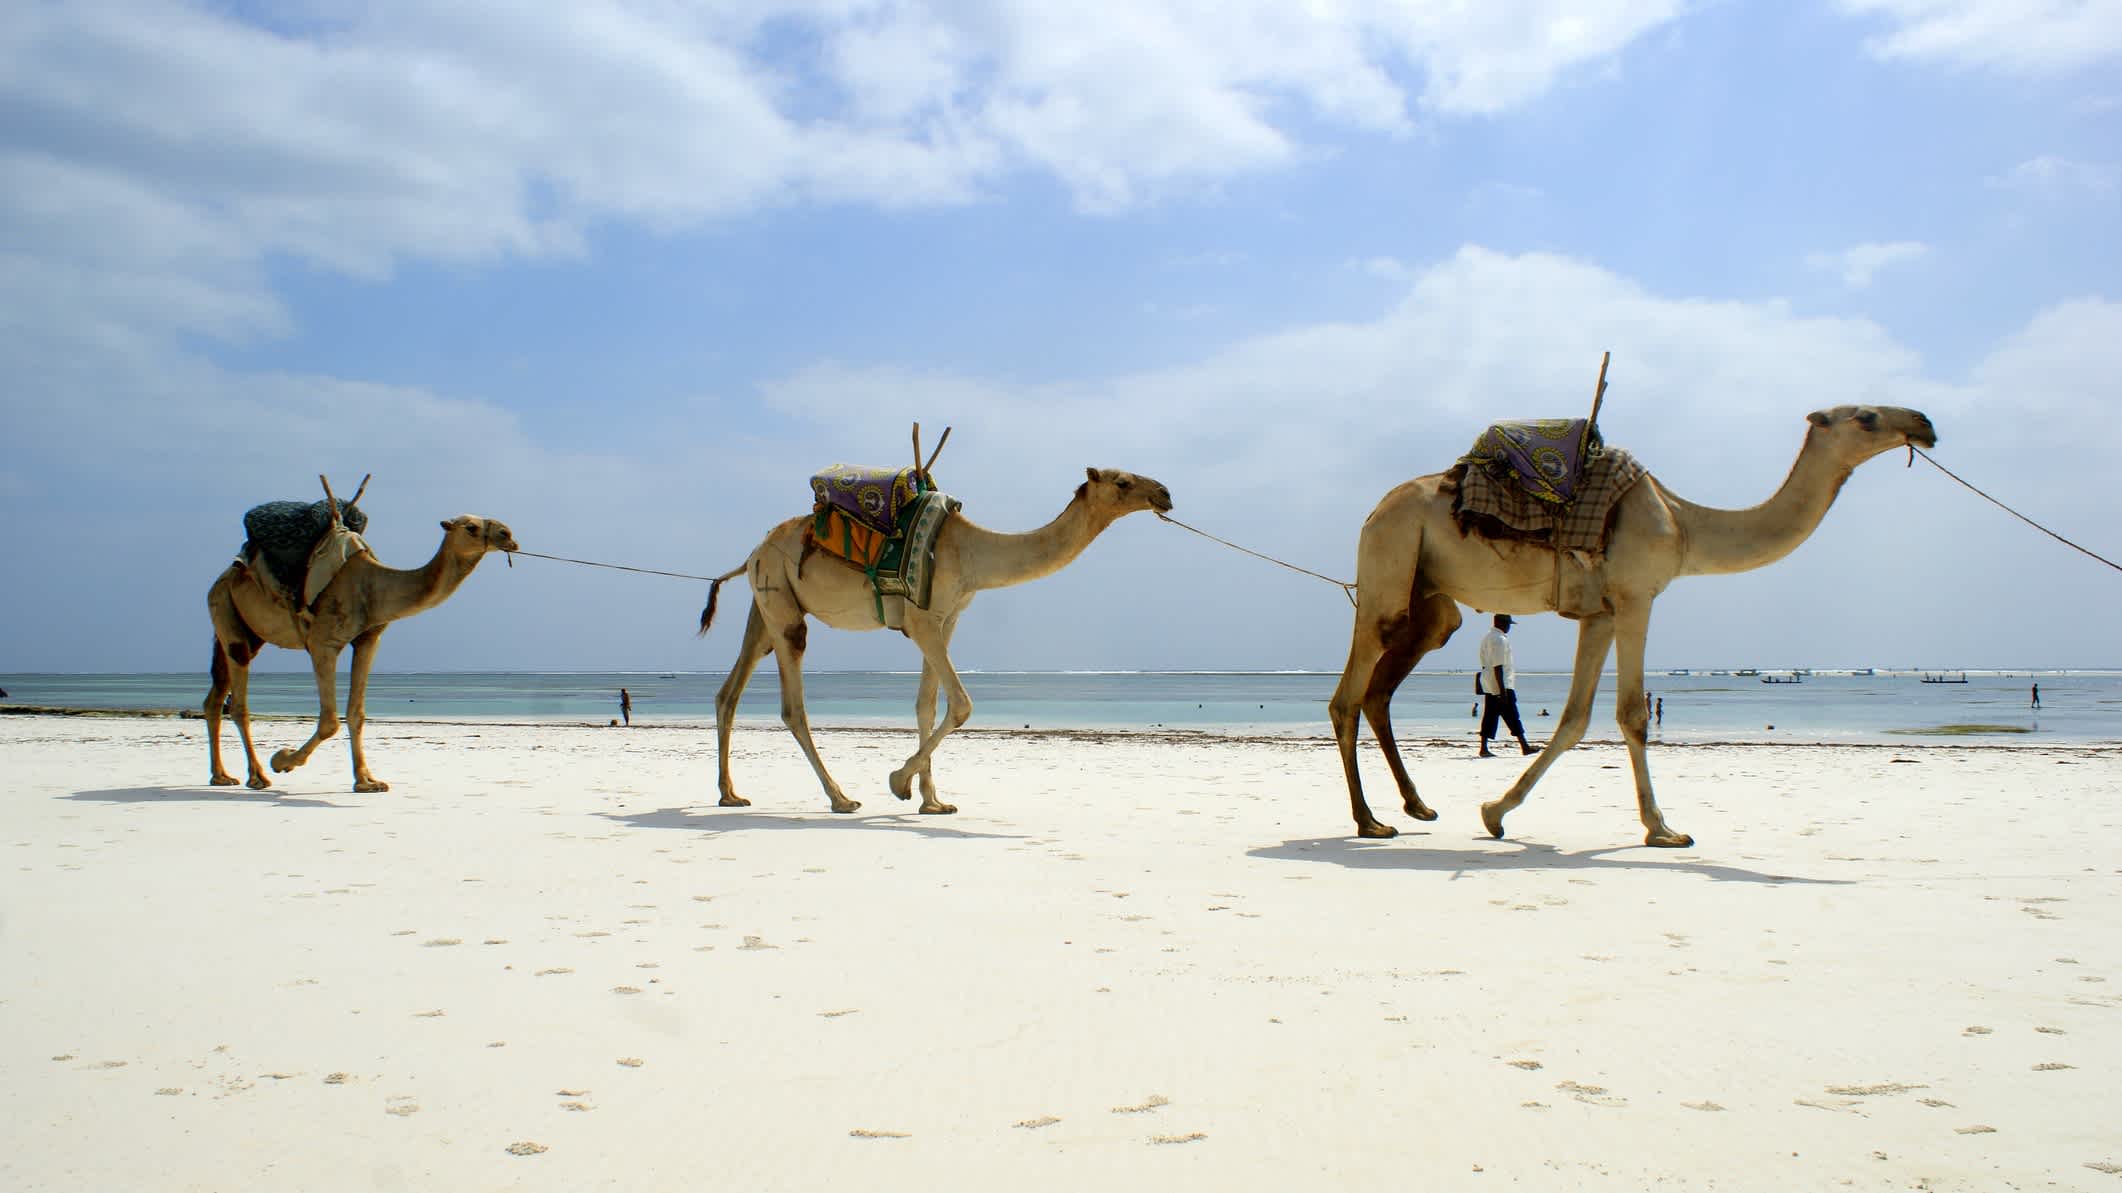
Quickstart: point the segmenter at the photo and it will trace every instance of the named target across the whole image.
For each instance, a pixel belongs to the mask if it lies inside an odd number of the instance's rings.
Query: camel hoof
[[[1426,822],[1435,821],[1439,814],[1434,810],[1422,804],[1417,803],[1405,806],[1406,813],[1418,821]]]
[[[286,773],[295,769],[298,764],[295,760],[295,754],[293,750],[284,749],[274,753],[270,760],[270,766],[275,772]]]
[[[270,788],[272,784],[269,778],[262,774],[254,774],[246,781],[246,786],[254,790],[265,790]]]
[[[718,801],[718,806],[727,807],[746,807],[751,806],[751,800],[731,793],[724,793]]]
[[[1358,829],[1358,836],[1362,838],[1369,838],[1382,839],[1398,836],[1398,830],[1390,825],[1377,822],[1366,824],[1359,824]]]
[[[1503,818],[1504,812],[1494,804],[1483,804],[1482,809],[1482,818],[1484,825],[1492,838],[1501,839],[1504,835]]]
[[[1654,847],[1669,848],[1687,848],[1694,844],[1693,838],[1686,834],[1668,831],[1664,833],[1651,833],[1646,835],[1646,845]]]
[[[238,781],[230,775],[224,774],[215,774],[210,777],[210,785],[217,786],[230,786],[237,785]]]
[[[379,793],[389,791],[389,786],[386,782],[371,778],[357,781],[352,789],[357,793]]]
[[[939,802],[926,802],[917,810],[922,814],[933,814],[940,815],[955,814],[958,810],[957,806]]]
[[[831,809],[835,814],[846,814],[854,812],[861,807],[860,802],[850,799],[841,799],[833,803]]]
[[[888,778],[889,787],[893,795],[900,800],[910,800],[913,795],[913,784],[914,772],[907,770],[895,770]]]

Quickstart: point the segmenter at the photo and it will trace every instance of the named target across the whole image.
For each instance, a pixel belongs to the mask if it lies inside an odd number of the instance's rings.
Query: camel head
[[[1810,413],[1806,448],[1828,451],[1845,466],[1852,467],[1883,452],[1903,446],[1933,448],[1938,440],[1931,420],[1919,411],[1889,406],[1844,405]]]
[[[1119,470],[1086,468],[1087,479],[1077,492],[1077,497],[1108,519],[1116,519],[1129,513],[1146,510],[1164,513],[1174,508],[1168,489],[1161,483],[1149,478]]]
[[[518,546],[507,526],[498,520],[466,514],[439,523],[446,533],[443,550],[451,554],[475,560],[494,550],[512,552],[518,550]]]

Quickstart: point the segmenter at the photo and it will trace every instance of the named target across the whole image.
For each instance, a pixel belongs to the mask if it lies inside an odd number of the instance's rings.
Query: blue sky
[[[1029,529],[1058,511],[1088,465],[1162,479],[1190,523],[1343,578],[1363,516],[1393,483],[1447,466],[1493,418],[1581,414],[1602,350],[1615,353],[1603,429],[1682,495],[1711,505],[1752,505],[1782,480],[1812,409],[1852,401],[1918,406],[1940,425],[1940,461],[2093,549],[2119,555],[2111,425],[2122,410],[2122,17],[2117,0],[1493,0],[1489,3],[825,3],[301,4],[15,3],[0,17],[0,543],[10,560],[0,671],[204,669],[204,590],[240,541],[244,508],[372,473],[369,540],[387,563],[421,563],[459,511],[503,518],[528,550],[699,574],[735,567],[770,524],[807,507],[807,476],[832,461],[898,463],[912,422],[956,428],[938,475],[983,525]],[[1760,573],[1681,580],[1658,603],[1652,666],[2122,666],[2121,576],[2034,534],[1925,466],[1883,458],[1860,470],[1811,542]],[[1133,517],[1052,579],[981,597],[953,651],[962,668],[1339,668],[1350,626],[1339,591]],[[447,605],[391,629],[383,669],[720,669],[735,648],[734,626],[694,640],[702,584],[493,559]],[[913,667],[913,649],[894,634],[814,636],[812,667]],[[1574,627],[1544,616],[1515,633],[1524,666],[1566,667]],[[1463,634],[1437,663],[1471,667],[1476,635]]]

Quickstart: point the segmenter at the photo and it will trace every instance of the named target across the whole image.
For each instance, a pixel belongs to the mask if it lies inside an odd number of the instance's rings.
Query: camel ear
[[[439,524],[442,529],[449,530],[452,524],[449,520],[441,520]]]
[[[1089,481],[1094,483],[1103,481],[1105,479],[1103,473],[1099,469],[1092,467],[1086,467],[1086,474]]]
[[[1825,411],[1816,411],[1807,415],[1808,422],[1817,427],[1825,427],[1830,425],[1830,419]]]

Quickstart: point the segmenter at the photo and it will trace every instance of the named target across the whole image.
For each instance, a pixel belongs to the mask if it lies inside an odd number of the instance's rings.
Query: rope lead
[[[1326,581],[1341,588],[1353,607],[1357,605],[1356,586],[1238,545],[1198,529],[1158,511],[1156,516],[1163,521],[1240,552],[1302,574]]]
[[[2095,560],[2121,572],[2122,566],[2070,540],[2027,517],[1968,482],[1940,464],[1927,453],[1911,444],[1910,451],[1921,456],[1929,463],[1947,476],[2001,509],[2045,534]]]

